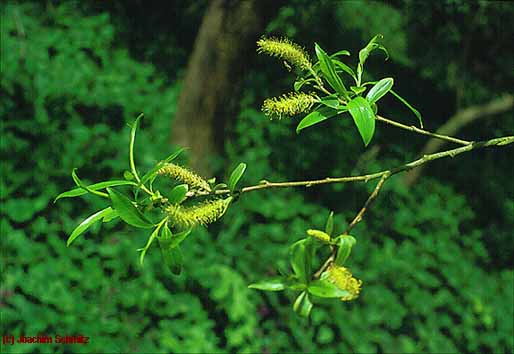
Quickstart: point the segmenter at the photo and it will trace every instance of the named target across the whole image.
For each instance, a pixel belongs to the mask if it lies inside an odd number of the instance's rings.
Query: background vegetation
[[[2,334],[87,335],[91,342],[86,346],[2,346],[1,352],[282,352],[512,352],[514,347],[513,240],[514,218],[513,147],[495,151],[485,150],[434,163],[412,184],[399,175],[390,180],[372,210],[354,232],[358,240],[350,264],[354,274],[365,282],[360,299],[350,303],[328,301],[315,308],[309,321],[296,317],[291,308],[292,294],[261,293],[245,287],[286,263],[287,244],[304,236],[306,228],[321,228],[330,209],[336,212],[336,230],[343,230],[373,185],[332,185],[302,190],[265,191],[246,194],[217,224],[197,232],[182,245],[187,259],[183,276],[174,278],[163,266],[157,248],[151,249],[141,269],[136,251],[149,235],[114,223],[97,228],[69,248],[64,245],[68,234],[84,216],[101,207],[97,200],[51,202],[59,192],[74,186],[69,174],[74,166],[88,183],[122,175],[127,168],[128,124],[142,111],[146,114],[136,145],[140,167],[149,166],[174,149],[169,138],[188,59],[203,15],[209,9],[207,1],[152,3],[142,2],[6,1],[1,5],[1,222],[1,280],[0,303]],[[282,3],[264,24],[265,33],[288,36],[311,51],[314,40],[330,51],[348,49],[354,54],[375,33],[383,33],[392,58],[385,63],[378,56],[368,60],[369,77],[382,72],[395,77],[396,89],[423,113],[427,129],[434,130],[469,105],[480,107],[513,89],[514,80],[512,46],[514,5],[508,2],[450,0],[443,2],[392,1],[388,2],[290,0]],[[219,152],[211,157],[210,171],[219,177],[243,160],[249,165],[243,184],[257,183],[262,178],[279,181],[355,174],[398,165],[418,156],[427,139],[382,125],[366,150],[350,120],[330,120],[297,136],[294,121],[271,122],[259,111],[263,98],[287,91],[292,81],[279,62],[253,53],[243,59],[243,73],[238,76],[240,92],[225,101],[230,113]],[[513,134],[514,118],[512,109],[463,126],[457,134],[468,140]],[[408,122],[409,112],[391,99],[384,99],[382,114]]]

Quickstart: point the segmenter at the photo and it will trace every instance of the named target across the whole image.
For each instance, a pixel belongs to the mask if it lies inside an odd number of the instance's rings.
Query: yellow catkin
[[[193,206],[171,205],[165,209],[168,214],[171,222],[176,226],[184,229],[193,227],[199,225],[206,225],[214,222],[221,218],[227,209],[230,203],[232,198],[225,199],[219,199],[206,201]]]
[[[257,52],[280,58],[286,61],[296,67],[302,70],[308,70],[312,68],[312,64],[306,51],[300,46],[287,39],[271,38],[261,38],[257,43]]]
[[[318,230],[309,229],[307,232],[308,235],[317,239],[321,241],[321,242],[328,243],[330,242],[330,236],[326,233],[322,231]]]
[[[280,119],[284,116],[292,116],[308,111],[313,105],[316,101],[316,98],[314,96],[304,93],[290,93],[279,97],[269,98],[265,100],[262,107],[262,111],[269,116],[275,116]]]
[[[160,170],[159,168],[158,174],[167,176],[177,180],[183,182],[193,188],[197,188],[206,190],[210,192],[210,187],[207,181],[202,178],[193,172],[181,166],[171,163],[166,163]]]
[[[349,295],[339,298],[343,301],[348,301],[356,299],[361,291],[362,281],[357,279],[353,277],[351,272],[347,268],[333,264],[327,269],[327,272],[329,281],[336,285],[340,289],[348,291]]]

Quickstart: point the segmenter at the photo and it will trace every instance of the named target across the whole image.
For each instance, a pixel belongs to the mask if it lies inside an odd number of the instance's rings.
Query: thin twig
[[[366,212],[371,206],[376,199],[378,195],[386,180],[392,175],[388,172],[383,174],[381,178],[375,187],[373,191],[369,196],[363,206],[356,215],[347,228],[343,234],[349,234],[354,227],[361,221],[363,217]],[[331,253],[329,257],[325,261],[321,267],[314,273],[314,279],[319,278],[324,271],[328,268],[335,258],[337,250],[335,247],[331,249]]]
[[[472,142],[452,137],[444,135],[433,133],[416,127],[412,125],[408,126],[403,124],[386,118],[378,115],[376,115],[376,120],[392,125],[399,128],[435,138],[463,145],[468,145],[472,143]]]
[[[386,173],[382,175],[380,180],[373,191],[369,196],[362,208],[360,210],[348,226],[344,233],[349,234],[352,229],[362,220],[363,216],[370,207],[374,201],[377,197],[381,189],[385,182],[391,175],[391,173]]]
[[[432,154],[427,155],[403,165],[390,169],[370,174],[355,176],[339,177],[335,178],[329,177],[322,179],[314,180],[283,182],[275,182],[263,181],[259,184],[245,187],[240,190],[241,194],[253,191],[274,188],[305,187],[309,187],[317,185],[365,181],[365,182],[384,177],[382,176],[389,173],[392,175],[415,168],[428,162],[447,157],[453,157],[466,152],[487,147],[508,145],[514,143],[514,136],[506,136],[483,141],[473,142],[461,147]],[[212,195],[210,194],[221,195],[229,194],[231,193],[228,189],[224,189],[213,192],[194,192],[192,191],[187,194],[188,197]]]

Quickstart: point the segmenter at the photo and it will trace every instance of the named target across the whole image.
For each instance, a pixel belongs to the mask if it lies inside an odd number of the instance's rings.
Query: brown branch
[[[307,187],[326,184],[368,181],[381,178],[386,174],[393,175],[402,172],[407,171],[420,166],[428,162],[447,157],[454,157],[463,153],[487,147],[508,145],[514,143],[514,136],[507,136],[483,141],[473,142],[464,146],[432,154],[426,155],[418,159],[391,169],[369,174],[356,176],[339,177],[335,178],[329,177],[322,179],[314,180],[283,182],[275,182],[263,181],[259,184],[245,187],[240,190],[241,194],[253,191],[274,188]],[[223,195],[232,193],[227,189],[218,190],[213,193],[209,192],[202,192],[194,191],[188,192],[187,196],[190,197],[212,195]]]
[[[392,175],[386,172],[382,176],[372,193],[371,193],[363,206],[351,222],[347,228],[344,233],[348,235],[351,231],[362,219],[367,210],[369,209],[377,197],[386,180]]]
[[[352,229],[361,221],[363,217],[366,212],[371,206],[376,199],[378,195],[386,180],[391,176],[390,172],[383,174],[381,178],[375,187],[373,191],[369,196],[363,206],[356,215],[347,228],[343,234],[349,234]],[[336,256],[337,248],[332,247],[330,256],[326,260],[320,268],[314,273],[314,278],[319,278],[332,262]]]
[[[484,105],[480,105],[472,106],[458,112],[437,130],[437,133],[443,135],[454,135],[463,127],[478,119],[507,111],[512,109],[514,105],[514,95],[505,95],[496,99],[495,99]],[[439,150],[444,145],[444,141],[435,139],[430,139],[423,148],[421,154],[424,155],[431,154]],[[422,173],[422,166],[408,173],[405,177],[404,181],[407,186],[414,184]]]

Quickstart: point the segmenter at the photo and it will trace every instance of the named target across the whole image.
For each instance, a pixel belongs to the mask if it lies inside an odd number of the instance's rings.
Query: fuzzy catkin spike
[[[171,222],[176,226],[183,229],[190,228],[199,225],[206,225],[214,222],[221,218],[226,211],[232,199],[232,197],[225,199],[219,199],[206,201],[190,207],[178,205],[171,205],[165,209],[168,214]]]
[[[340,289],[348,291],[349,295],[340,298],[341,301],[348,301],[356,299],[361,291],[362,281],[357,279],[353,277],[351,272],[347,268],[333,264],[332,264],[326,272],[328,276],[328,280],[334,284]]]
[[[279,97],[271,98],[266,99],[263,104],[262,110],[266,115],[271,116],[276,116],[280,119],[284,116],[292,116],[308,111],[313,105],[316,101],[316,98],[312,95],[304,93],[290,93],[287,95],[283,95]]]
[[[197,188],[206,190],[210,192],[210,187],[207,181],[202,178],[193,172],[185,168],[175,164],[171,163],[166,163],[162,168],[158,170],[158,175],[164,175],[183,182],[193,188]]]
[[[288,62],[294,66],[302,70],[308,70],[312,68],[312,64],[306,51],[300,46],[285,38],[280,39],[278,38],[270,38],[262,37],[257,43],[258,48],[257,52],[280,58]]]
[[[306,231],[308,235],[315,238],[324,243],[330,243],[331,238],[330,237],[328,234],[324,232],[319,230],[310,229]]]

